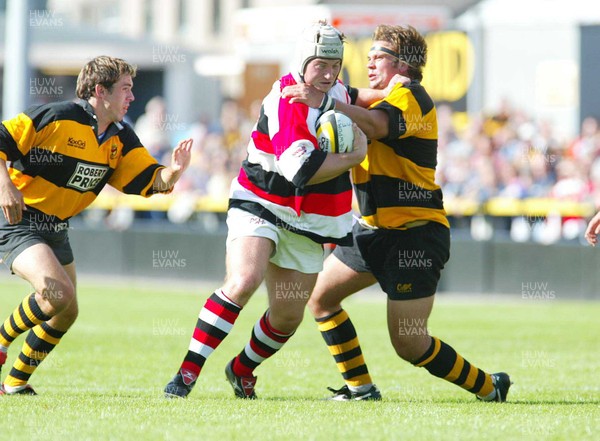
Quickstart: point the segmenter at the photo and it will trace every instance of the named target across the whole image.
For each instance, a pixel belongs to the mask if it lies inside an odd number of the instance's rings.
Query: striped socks
[[[418,367],[424,367],[431,374],[457,385],[462,388],[481,397],[491,397],[495,390],[491,376],[468,362],[450,346],[433,336],[430,347],[420,359],[416,360],[413,364]]]
[[[234,360],[232,367],[234,374],[241,377],[252,377],[254,369],[266,359],[275,354],[289,339],[293,334],[285,334],[273,328],[269,321],[269,310],[267,310],[254,326],[250,340],[243,350]]]
[[[180,369],[184,382],[188,385],[194,382],[198,377],[205,362],[208,357],[226,337],[229,333],[242,308],[228,298],[221,290],[217,290],[208,298],[204,306],[200,311],[197,323],[186,355]]]
[[[54,329],[46,323],[42,323],[31,329],[23,345],[22,350],[18,357],[15,361],[11,370],[4,381],[4,387],[10,393],[20,389],[26,386],[28,380],[35,370],[60,341],[66,332],[60,331]]]
[[[13,341],[21,334],[39,324],[49,320],[51,318],[42,312],[35,298],[35,292],[25,298],[0,327],[0,348],[8,348]]]
[[[327,345],[329,351],[334,358],[338,368],[350,390],[357,392],[361,392],[369,389],[372,384],[372,380],[368,371],[354,326],[345,310],[342,309],[331,315],[316,320],[318,325],[318,328]]]

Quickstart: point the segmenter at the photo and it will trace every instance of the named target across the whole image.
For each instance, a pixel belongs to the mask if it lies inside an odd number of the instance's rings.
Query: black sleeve
[[[306,186],[308,181],[312,178],[321,166],[327,157],[327,153],[319,150],[314,150],[310,155],[309,159],[304,163],[296,175],[292,180],[292,184],[298,188],[302,189]]]
[[[388,125],[388,134],[384,139],[388,139],[393,140],[398,138],[406,133],[406,122],[404,118],[402,110],[394,106],[386,101],[383,101],[373,108],[375,109],[385,111],[388,115],[389,122]]]
[[[351,100],[351,104],[355,105],[358,95],[358,89],[356,88],[354,88],[348,85],[346,85],[346,88]]]

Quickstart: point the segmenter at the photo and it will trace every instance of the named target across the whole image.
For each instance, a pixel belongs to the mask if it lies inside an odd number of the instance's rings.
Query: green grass
[[[347,309],[356,325],[373,378],[385,396],[380,403],[335,403],[323,401],[327,386],[341,387],[342,381],[308,313],[300,329],[290,342],[273,358],[257,369],[259,401],[236,400],[223,374],[224,365],[246,344],[251,327],[266,305],[266,296],[259,292],[241,314],[232,333],[210,357],[192,395],[186,400],[163,400],[161,390],[175,372],[184,355],[200,308],[214,286],[192,286],[127,282],[105,284],[84,280],[79,287],[80,318],[61,344],[31,378],[39,397],[0,397],[0,440],[221,440],[248,439],[347,440],[356,439],[379,440],[572,440],[597,439],[600,426],[600,393],[598,384],[600,303],[464,297],[439,297],[430,321],[430,332],[446,341],[471,362],[487,371],[508,371],[515,382],[506,404],[478,402],[468,393],[398,359],[394,354],[385,327],[385,304],[382,296],[359,295],[347,302]],[[0,321],[28,293],[28,286],[14,277],[0,277]],[[11,348],[4,376],[19,350],[22,337]]]

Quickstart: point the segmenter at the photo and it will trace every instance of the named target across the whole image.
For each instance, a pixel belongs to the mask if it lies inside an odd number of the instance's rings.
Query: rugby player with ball
[[[352,151],[334,154],[321,150],[316,137],[316,124],[322,111],[281,97],[281,90],[286,86],[301,83],[309,84],[333,100],[350,103],[347,90],[338,79],[342,64],[344,37],[338,30],[322,21],[306,29],[301,35],[292,71],[275,82],[264,100],[247,149],[247,157],[231,186],[227,219],[226,278],[223,285],[212,293],[202,307],[185,356],[175,375],[163,390],[167,397],[186,397],[192,390],[208,357],[228,335],[241,311],[261,283],[265,282],[268,294],[268,307],[253,328],[248,345],[226,365],[225,374],[237,398],[256,399],[254,370],[265,360],[275,354],[294,333],[302,320],[306,304],[323,265],[324,243],[350,244],[352,224],[352,190],[348,170],[364,159],[367,144],[365,134],[355,127]]]

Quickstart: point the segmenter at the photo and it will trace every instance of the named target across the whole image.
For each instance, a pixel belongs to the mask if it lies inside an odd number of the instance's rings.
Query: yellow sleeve
[[[24,113],[20,113],[15,117],[11,119],[3,121],[0,127],[0,157],[5,160],[10,161],[19,159],[22,156],[26,155],[34,144],[35,140],[37,134],[31,118]]]
[[[120,160],[118,165],[108,182],[112,186],[122,192],[128,194],[135,194],[147,197],[155,193],[152,187],[159,169],[165,168],[156,161],[143,146],[138,146],[127,151]]]

